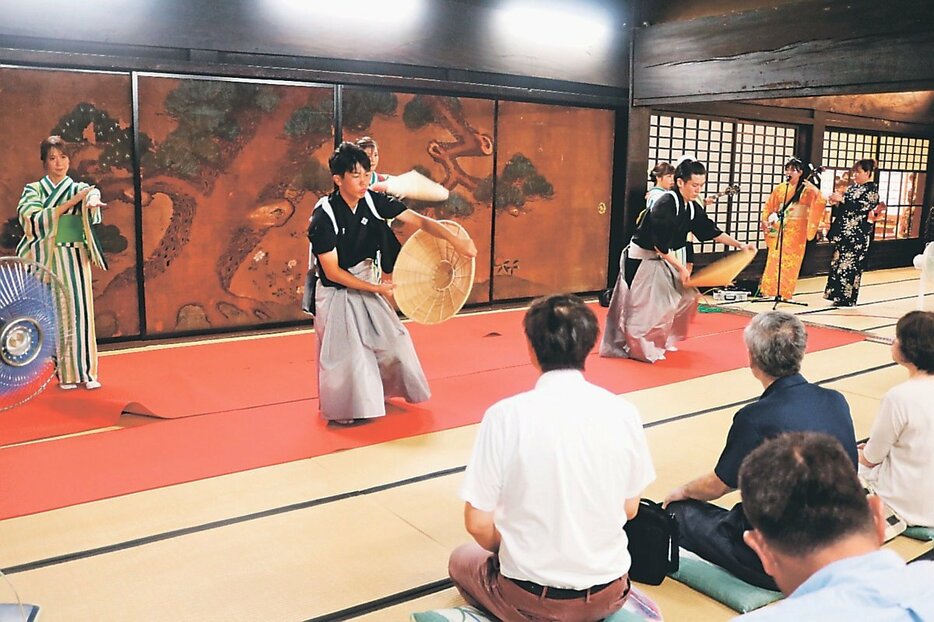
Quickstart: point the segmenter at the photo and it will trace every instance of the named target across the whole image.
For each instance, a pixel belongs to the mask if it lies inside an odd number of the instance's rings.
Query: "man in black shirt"
[[[755,249],[751,244],[742,244],[718,228],[697,200],[706,180],[706,169],[701,162],[684,158],[675,169],[675,186],[655,201],[645,212],[629,245],[623,255],[620,274],[614,288],[600,349],[600,356],[634,359],[649,362],[665,359],[665,350],[674,350],[676,342],[685,338],[689,321],[696,310],[697,289],[685,286],[691,275],[689,266],[694,258],[688,256],[688,232],[703,241],[711,240],[739,249]]]
[[[319,404],[322,415],[330,421],[344,424],[385,415],[385,398],[399,396],[410,402],[426,401],[430,395],[427,383],[408,333],[385,298],[392,295],[391,273],[398,244],[388,225],[388,220],[395,219],[450,242],[459,254],[475,258],[477,251],[472,241],[458,238],[437,221],[407,209],[403,203],[382,193],[369,191],[370,161],[365,151],[352,143],[343,142],[329,159],[329,167],[337,190],[320,200],[313,211],[308,233],[320,281],[315,293],[315,325],[318,347]],[[382,278],[378,281],[374,267],[378,251],[383,257]]]

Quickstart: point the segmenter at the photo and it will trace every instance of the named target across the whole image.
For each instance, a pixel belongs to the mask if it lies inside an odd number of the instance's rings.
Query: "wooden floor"
[[[469,539],[462,527],[462,503],[456,494],[476,431],[472,426],[121,497],[0,522],[0,565],[23,599],[41,605],[44,622],[197,620],[201,621],[406,620],[411,612],[459,603],[459,597],[446,581],[447,557],[453,548]],[[897,318],[917,305],[918,276],[912,268],[866,273],[858,307],[845,309],[830,308],[821,297],[823,278],[800,281],[797,299],[811,306],[779,305],[807,322],[867,332],[871,340],[809,355],[802,371],[808,379],[842,391],[851,405],[859,438],[867,435],[882,395],[907,375],[890,361],[889,345]],[[738,403],[757,398],[762,388],[745,369],[627,394],[641,410],[658,475],[646,495],[660,500],[672,487],[713,467]],[[661,586],[644,588],[660,605],[667,620],[726,620],[735,615],[729,609],[671,580]],[[922,553],[931,546],[899,537],[890,545],[907,559]],[[768,310],[771,303],[746,303],[738,306],[750,312]],[[14,601],[10,587],[0,585],[0,602]],[[931,294],[927,296],[927,308],[934,306]]]

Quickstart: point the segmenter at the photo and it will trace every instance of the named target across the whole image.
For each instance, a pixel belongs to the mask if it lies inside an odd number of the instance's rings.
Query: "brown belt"
[[[625,596],[630,590],[630,584],[628,576],[622,577],[603,584],[597,585],[581,590],[543,586],[530,581],[505,577],[525,591],[537,596],[545,594],[544,598],[559,600],[568,600],[581,598],[598,593],[617,582],[625,578],[627,585],[623,595]]]

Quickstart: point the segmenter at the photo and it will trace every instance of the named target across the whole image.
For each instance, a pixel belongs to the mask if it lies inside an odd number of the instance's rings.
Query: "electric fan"
[[[0,257],[0,412],[11,409],[28,401],[40,393],[54,377],[59,353],[69,348],[73,337],[69,310],[61,280],[41,265],[15,257]]]
[[[929,242],[922,253],[916,256],[913,261],[914,266],[921,271],[921,277],[919,283],[919,287],[918,310],[924,310],[924,300],[926,289],[934,284],[934,242]]]

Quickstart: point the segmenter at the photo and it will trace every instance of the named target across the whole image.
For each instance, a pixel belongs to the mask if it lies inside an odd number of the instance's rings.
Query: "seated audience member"
[[[713,471],[673,490],[665,500],[665,505],[678,519],[682,546],[707,560],[724,568],[746,582],[769,589],[776,589],[773,580],[763,570],[754,552],[743,542],[743,533],[749,528],[740,502],[729,511],[709,502],[737,489],[740,464],[749,453],[767,439],[790,431],[811,431],[827,433],[837,438],[847,450],[849,467],[856,473],[857,453],[854,428],[847,402],[840,393],[811,384],[799,372],[807,342],[805,326],[793,315],[777,310],[755,316],[743,332],[751,372],[765,389],[758,400],[741,408],[735,415],[719,460]]]
[[[599,327],[593,312],[576,296],[554,295],[533,301],[523,321],[531,360],[541,374],[532,390],[500,401],[486,410],[460,492],[465,504],[465,526],[476,542],[461,546],[451,554],[448,573],[465,600],[504,621],[525,620],[598,621],[623,607],[628,596],[630,559],[623,524],[636,515],[642,491],[656,477],[637,408],[624,399],[586,381],[582,373],[586,357],[596,343]]]
[[[934,562],[922,561],[906,564],[896,552],[880,549],[885,528],[883,504],[879,496],[866,496],[842,446],[833,438],[824,434],[790,433],[766,442],[748,456],[740,469],[740,486],[746,513],[753,529],[744,536],[788,599],[740,618],[744,621],[831,621],[914,622],[934,619]]]
[[[896,328],[896,338],[892,345],[892,359],[908,370],[909,379],[891,389],[884,397],[867,443],[859,448],[860,474],[878,495],[909,525],[934,527],[934,312],[914,311],[900,318]]]

